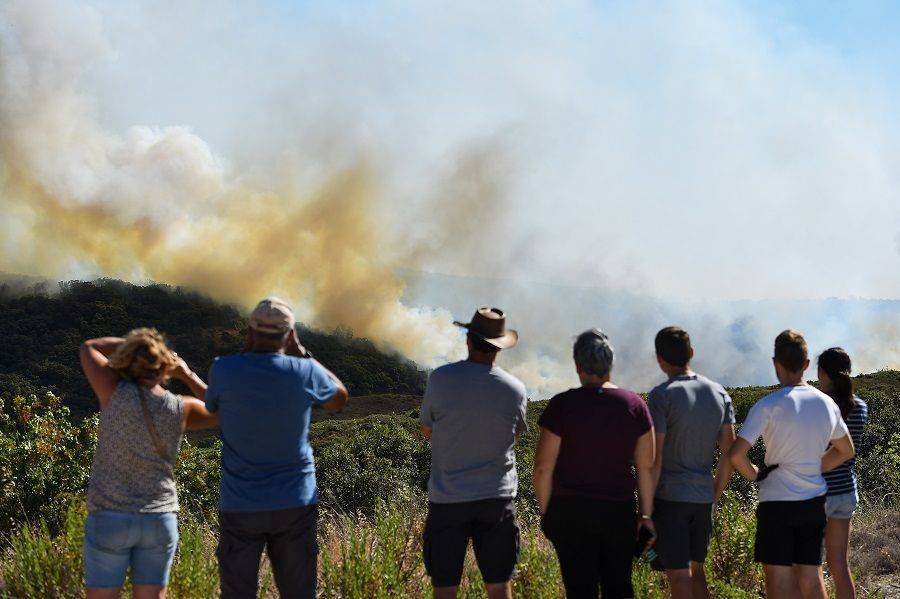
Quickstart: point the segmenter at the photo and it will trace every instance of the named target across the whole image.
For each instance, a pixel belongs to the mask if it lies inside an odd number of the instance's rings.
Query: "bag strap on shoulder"
[[[137,384],[139,392],[141,406],[144,420],[157,454],[171,469],[172,463],[170,456],[163,443],[150,413],[146,397],[146,391],[142,385]]]

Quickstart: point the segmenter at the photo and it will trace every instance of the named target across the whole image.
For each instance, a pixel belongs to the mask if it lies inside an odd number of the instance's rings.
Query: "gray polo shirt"
[[[523,383],[497,366],[491,366],[468,361],[461,361],[440,367],[430,374],[419,418],[421,424],[432,428],[431,440],[432,462],[429,483],[429,501],[437,503],[456,503],[495,498],[512,498],[516,496],[518,482],[514,449],[515,435],[526,430],[526,392]]]
[[[714,479],[712,473],[718,437],[722,425],[736,422],[731,399],[722,386],[700,375],[690,373],[674,377],[654,388],[649,394],[648,403],[657,433],[666,433],[662,450],[662,468],[656,497],[664,500],[697,503],[711,503],[714,498]]]

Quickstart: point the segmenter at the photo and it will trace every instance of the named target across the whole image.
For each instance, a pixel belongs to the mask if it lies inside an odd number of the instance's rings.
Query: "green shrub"
[[[82,549],[85,512],[82,504],[67,509],[59,535],[53,535],[46,521],[42,520],[35,526],[25,525],[20,527],[10,536],[7,556],[0,564],[0,576],[5,586],[3,593],[8,597],[59,599],[83,596],[83,566]]]
[[[7,534],[20,522],[37,522],[41,520],[54,532],[59,526],[71,498],[82,494],[86,488],[96,440],[96,417],[76,424],[71,420],[68,408],[61,405],[59,398],[47,391],[41,396],[15,397],[7,410],[0,399],[0,534]]]

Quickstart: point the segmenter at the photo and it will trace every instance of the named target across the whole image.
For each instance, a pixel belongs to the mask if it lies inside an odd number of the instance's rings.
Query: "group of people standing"
[[[854,596],[847,561],[849,521],[858,500],[852,458],[867,416],[865,403],[852,395],[849,355],[835,347],[819,356],[819,391],[802,381],[808,362],[805,340],[793,330],[777,337],[773,362],[782,387],[755,404],[736,437],[732,401],[723,387],[690,370],[693,351],[687,332],[668,326],[655,337],[657,359],[668,380],[651,391],[648,401],[610,382],[614,351],[607,335],[595,329],[580,334],[572,352],[581,386],[553,397],[539,418],[540,436],[535,456],[534,487],[543,530],[557,552],[567,597],[632,598],[631,570],[634,557],[652,547],[654,565],[666,571],[673,598],[709,597],[703,572],[715,506],[735,470],[761,485],[755,557],[764,564],[770,597],[825,597],[821,568],[823,539],[839,599]],[[118,598],[129,570],[135,598],[163,598],[178,541],[174,465],[184,431],[219,426],[222,443],[218,557],[222,598],[256,598],[261,554],[266,550],[281,597],[313,598],[316,590],[318,501],[312,450],[308,437],[312,406],[341,410],[349,399],[345,386],[298,342],[293,311],[279,298],[266,298],[251,312],[245,352],[215,359],[206,385],[153,329],[137,329],[125,336],[86,340],[80,351],[81,365],[100,402],[98,441],[88,489],[84,549],[85,576],[88,599]],[[466,329],[467,359],[435,369],[429,377],[418,420],[432,450],[428,512],[423,533],[423,559],[437,599],[456,597],[470,541],[490,599],[511,597],[511,580],[519,557],[519,528],[516,513],[516,439],[527,430],[525,385],[496,365],[497,354],[519,340],[499,308],[480,308],[468,323],[455,323]],[[761,469],[748,460],[748,452],[761,436],[767,450]],[[184,382],[193,396],[176,395],[162,387],[170,377]],[[713,476],[717,447],[722,456]]]
[[[611,382],[614,351],[608,336],[596,328],[578,335],[573,348],[574,366],[582,386],[553,396],[538,419],[540,431],[532,479],[543,531],[557,553],[566,594],[571,599],[633,597],[632,568],[634,558],[652,549],[652,566],[665,572],[674,599],[709,598],[704,567],[713,527],[713,514],[735,470],[760,486],[754,558],[764,565],[768,597],[824,599],[826,595],[821,565],[824,544],[838,599],[855,597],[847,559],[850,520],[858,501],[853,460],[867,417],[866,403],[853,395],[850,357],[840,348],[827,349],[818,358],[819,390],[803,382],[809,365],[807,344],[800,333],[787,329],[775,339],[773,365],[781,387],[754,404],[736,435],[733,401],[722,386],[690,370],[694,352],[688,333],[679,327],[665,327],[655,337],[656,359],[667,380],[650,391],[648,400]],[[437,599],[456,597],[470,540],[490,599],[511,598],[511,581],[519,555],[519,531],[515,514],[516,481],[515,442],[527,427],[525,386],[494,363],[499,351],[513,347],[519,335],[505,327],[505,315],[497,308],[481,308],[467,324],[468,359],[436,369],[429,378],[420,416],[423,433],[432,440],[432,466],[429,484],[429,509],[424,532],[424,560]],[[750,461],[749,451],[762,438],[766,454],[761,468]]]

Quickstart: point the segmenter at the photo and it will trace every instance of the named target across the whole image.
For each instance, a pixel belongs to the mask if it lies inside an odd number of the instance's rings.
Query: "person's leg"
[[[267,514],[263,512],[257,513],[219,512],[219,540],[216,553],[219,565],[221,599],[244,599],[257,597],[259,565],[266,538]]]
[[[458,591],[458,586],[448,586],[438,587],[434,586],[433,589],[433,599],[456,599]]]
[[[825,532],[825,550],[829,571],[834,582],[836,599],[855,599],[856,595],[853,580],[849,566],[849,539],[851,518],[858,502],[858,498],[855,492],[826,497],[826,510],[827,522]]]
[[[271,563],[276,585],[281,596],[302,599],[314,599],[316,592],[316,580],[318,547],[316,538],[317,522],[317,505],[306,507],[275,511],[270,514],[272,524],[267,545],[267,552]]]
[[[795,523],[797,519],[795,502],[761,502],[757,508],[757,526],[754,551],[754,560],[763,564],[766,580],[767,598],[772,599],[797,597],[797,589],[792,567],[794,561]]]
[[[836,599],[855,599],[856,595],[852,576],[849,568],[848,557],[850,526],[850,519],[829,519],[826,525],[825,542],[826,558],[830,574],[834,582]]]
[[[795,540],[793,562],[794,575],[803,599],[825,599],[826,596],[821,566],[826,523],[825,506],[825,496],[797,503],[797,514],[794,535]]]
[[[167,595],[165,591],[179,539],[176,513],[164,513],[162,514],[143,514],[138,516],[141,528],[141,537],[132,551],[132,569],[133,597],[137,599],[163,599]]]
[[[776,565],[764,564],[764,568],[766,583],[766,595],[767,599],[796,599],[796,583],[793,568],[792,566]]]
[[[599,570],[600,556],[600,539],[589,531],[586,510],[579,506],[578,501],[561,498],[552,498],[547,512],[542,521],[542,529],[556,551],[567,599],[597,599],[599,594],[600,574]],[[628,549],[629,560],[631,555],[631,548]]]
[[[434,599],[455,599],[462,576],[466,551],[471,533],[471,503],[449,504],[430,503],[423,534],[423,558],[426,572],[432,580]]]
[[[682,569],[668,569],[665,571],[672,599],[693,599],[693,590],[692,573],[690,568]]]
[[[827,599],[821,567],[809,565],[793,565],[794,577],[800,589],[801,595],[803,599]]]
[[[711,599],[705,574],[704,563],[692,561],[690,567],[692,587],[693,599]]]
[[[486,583],[485,586],[489,599],[512,599],[512,584],[508,581],[501,583]]]
[[[497,499],[478,502],[479,506],[472,525],[472,540],[475,556],[490,599],[511,599],[511,586],[509,582],[514,572],[519,557],[520,531],[516,519],[515,499]]]
[[[633,553],[637,538],[636,528],[637,518],[634,501],[625,502],[601,502],[599,508],[595,512],[598,516],[594,523],[595,529],[600,538],[599,564],[599,578],[601,595],[604,599],[611,598],[617,599],[634,597],[632,581]]]
[[[666,570],[666,575],[672,599],[692,599],[692,586],[690,564],[690,544],[689,511],[683,508],[690,507],[680,502],[673,502],[657,499],[655,504],[653,517],[657,533],[657,538],[654,548],[663,566]]]
[[[709,544],[712,534],[712,504],[692,504],[689,526],[690,569],[691,573],[693,599],[710,599],[710,595],[705,574],[704,563],[707,556]]]
[[[133,585],[132,595],[133,599],[166,599],[166,587],[159,585]]]
[[[87,599],[111,599],[119,597],[131,560],[131,551],[140,533],[133,525],[130,515],[113,512],[94,512],[89,514],[85,523],[85,532],[83,548],[86,593]]]
[[[580,532],[557,530],[550,539],[556,551],[567,599],[598,599],[600,586],[600,576],[597,564],[598,560],[597,551],[598,540]]]

